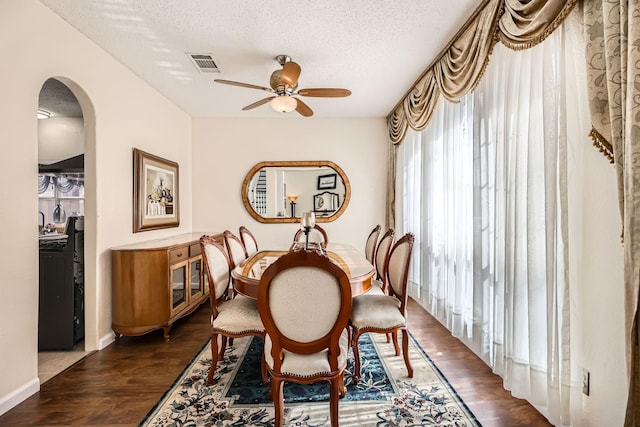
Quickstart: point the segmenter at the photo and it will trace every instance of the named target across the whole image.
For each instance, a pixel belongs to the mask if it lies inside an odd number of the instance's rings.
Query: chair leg
[[[345,397],[347,392],[346,387],[344,381],[344,371],[343,371],[340,376],[339,381],[338,379],[339,389],[339,396],[340,398],[344,398]]]
[[[352,377],[354,384],[358,384],[360,377],[360,370],[361,366],[358,347],[359,334],[359,330],[356,328],[354,328],[353,333],[353,342],[352,346],[354,358],[354,365],[355,363],[353,375]]]
[[[217,338],[217,334],[212,334],[211,340],[211,344],[212,362],[208,374],[207,380],[207,384],[210,385],[213,383],[213,378],[214,374],[217,364],[218,357]]]
[[[407,368],[408,373],[408,377],[411,378],[413,377],[413,369],[410,362],[408,349],[409,335],[408,330],[404,329],[402,334],[403,352],[405,364]],[[395,333],[397,334],[397,330]]]
[[[330,411],[331,427],[339,427],[338,418],[338,398],[340,385],[339,384],[339,377],[338,377],[331,380],[330,385]]]
[[[264,385],[266,386],[270,382],[270,378],[268,375],[267,369],[266,360],[263,353],[261,360],[261,373],[263,384]]]
[[[227,337],[221,334],[222,342],[219,354],[219,359],[223,359],[224,357],[224,353],[226,349],[227,343]],[[217,347],[217,343],[216,341],[216,345]]]
[[[398,356],[400,355],[400,348],[398,342],[398,330],[396,329],[391,333],[395,350],[395,355]]]
[[[283,382],[280,378],[276,379],[272,378],[271,382],[272,384],[271,391],[271,395],[274,402],[275,415],[274,416],[274,426],[279,427],[283,426],[284,407],[283,390]]]

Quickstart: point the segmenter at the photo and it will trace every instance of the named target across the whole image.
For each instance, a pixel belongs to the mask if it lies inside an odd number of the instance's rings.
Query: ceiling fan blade
[[[304,102],[299,99],[295,98],[297,102],[297,106],[295,110],[300,114],[305,117],[309,117],[313,115],[313,110],[307,105]]]
[[[271,96],[258,101],[244,107],[242,110],[245,111],[258,107],[266,103],[277,97],[275,96]]]
[[[291,87],[295,87],[301,72],[301,67],[296,63],[292,61],[284,63],[280,78],[281,83],[283,83]]]
[[[346,97],[351,95],[351,91],[346,89],[336,88],[306,88],[298,91],[297,94],[301,96],[318,97]]]
[[[220,79],[215,79],[214,82],[224,84],[242,87],[254,89],[263,90],[269,92],[274,92],[273,89],[261,86],[233,81]]]

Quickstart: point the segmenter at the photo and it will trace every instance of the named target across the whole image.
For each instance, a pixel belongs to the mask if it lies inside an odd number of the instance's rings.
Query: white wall
[[[0,198],[10,202],[11,209],[3,209],[0,218],[4,226],[0,259],[0,412],[4,412],[37,390],[38,279],[37,202],[38,125],[36,114],[40,89],[48,78],[55,77],[69,85],[82,106],[85,123],[85,165],[87,196],[86,201],[85,269],[86,349],[93,350],[111,342],[110,247],[191,230],[191,118],[36,0],[1,0],[0,5],[0,54],[4,60],[0,72],[0,91],[3,95],[0,105],[0,142],[4,159],[4,175],[11,178],[12,185],[0,187]],[[132,150],[133,146],[180,164],[181,227],[170,229],[132,234]]]
[[[11,201],[11,209],[2,209],[0,219],[4,225],[0,263],[0,414],[37,390],[37,303],[38,299],[37,194],[38,128],[35,116],[41,85],[52,76],[70,83],[83,108],[88,145],[85,150],[88,188],[94,191],[87,199],[87,241],[92,250],[87,252],[87,347],[92,350],[110,339],[110,247],[185,232],[235,230],[243,223],[252,230],[263,248],[288,246],[297,225],[257,223],[244,209],[239,188],[247,171],[258,162],[269,160],[332,160],[344,169],[352,185],[352,199],[346,212],[335,222],[324,224],[331,240],[349,243],[361,248],[374,223],[384,224],[384,194],[386,170],[386,132],[384,119],[271,119],[191,119],[68,25],[36,0],[1,0],[0,5],[0,54],[5,62],[0,69],[0,142],[5,161],[5,176],[11,177],[12,187],[0,187],[0,198]],[[581,244],[582,253],[570,262],[578,265],[580,293],[575,301],[579,312],[580,350],[577,357],[592,376],[591,396],[581,398],[584,419],[578,426],[622,425],[626,392],[623,331],[622,252],[613,167],[585,142],[584,152],[577,153],[573,160],[584,167],[577,174],[583,186],[570,202],[584,213],[571,237]],[[132,234],[132,151],[133,146],[177,162],[180,166],[181,227]]]
[[[623,426],[625,417],[627,390],[624,332],[623,249],[621,242],[621,223],[618,205],[615,169],[585,136],[582,147],[575,147],[569,170],[576,169],[569,176],[569,187],[570,221],[574,219],[574,224],[570,224],[570,252],[574,252],[574,248],[580,248],[570,259],[570,267],[579,270],[569,279],[573,282],[572,289],[578,292],[572,296],[572,306],[578,321],[577,325],[572,325],[572,345],[579,367],[590,371],[590,396],[580,395],[582,410],[581,419],[574,425],[587,427],[610,426]],[[576,372],[577,378],[581,378],[581,372]]]
[[[246,211],[242,202],[241,187],[245,175],[256,164],[262,161],[331,160],[344,170],[351,184],[351,200],[344,214],[335,221],[319,224],[328,231],[330,241],[346,243],[362,249],[371,230],[377,224],[384,224],[387,141],[386,123],[384,119],[325,119],[321,118],[288,120],[276,119],[216,119],[198,118],[193,120],[194,190],[193,223],[195,231],[223,231],[228,228],[236,234],[240,225],[246,225],[256,237],[260,248],[283,248],[289,246],[299,225],[295,224],[265,224],[257,222]]]
[[[84,121],[82,118],[60,117],[50,117],[52,118],[38,120],[38,161],[42,164],[48,164],[53,163],[79,155],[84,153]]]

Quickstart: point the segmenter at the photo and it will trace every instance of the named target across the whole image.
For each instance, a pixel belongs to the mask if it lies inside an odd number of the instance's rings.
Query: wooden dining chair
[[[223,233],[223,237],[227,251],[229,255],[230,263],[230,268],[233,269],[239,264],[247,258],[247,253],[245,247],[242,242],[240,238],[234,234],[229,230],[225,230]]]
[[[256,239],[247,227],[243,226],[239,226],[239,235],[247,256],[248,257],[258,252],[258,244]]]
[[[365,256],[368,261],[373,265],[375,261],[374,258],[379,236],[381,231],[381,227],[378,223],[370,233],[366,241],[365,248]]]
[[[392,332],[396,338],[398,331],[402,331],[402,350],[409,378],[413,376],[413,369],[409,359],[408,346],[407,305],[408,297],[407,292],[408,274],[414,240],[413,233],[407,233],[395,243],[386,262],[386,273],[389,295],[364,294],[354,298],[350,322],[353,336],[352,345],[355,362],[353,377],[354,382],[359,382],[361,361],[359,360],[358,341],[360,336],[365,333],[382,333],[387,335]],[[395,355],[400,356],[400,350],[396,339],[394,339]]]
[[[246,250],[240,238],[234,234],[229,230],[225,230],[223,233],[223,238],[227,252],[229,256],[229,264],[230,270],[232,270],[243,261],[248,258]],[[234,294],[234,288],[231,282],[229,291],[232,298]]]
[[[313,242],[322,245],[325,249],[329,243],[327,231],[316,223],[310,231],[309,236],[309,242]],[[301,228],[295,233],[293,241],[295,243],[300,242],[304,242],[305,238],[304,229]]]
[[[386,272],[385,268],[395,236],[395,230],[390,228],[383,235],[380,239],[377,246],[374,259],[375,273],[375,277],[372,281],[372,286],[368,293],[371,294],[378,294],[382,295],[387,293],[386,278]]]
[[[387,295],[386,280],[386,272],[385,267],[395,236],[395,230],[390,228],[384,234],[379,240],[375,249],[372,263],[374,264],[375,270],[375,275],[371,282],[372,285],[366,295]],[[389,332],[387,335],[387,342],[391,342],[392,338],[397,349],[397,332]]]
[[[330,382],[330,417],[332,426],[338,426],[338,396],[345,396],[344,376],[349,346],[347,327],[351,306],[351,290],[348,275],[328,257],[316,252],[298,251],[285,254],[266,269],[260,280],[258,294],[258,309],[266,330],[264,355],[271,383],[271,394],[275,408],[275,426],[282,426],[284,411],[283,382],[294,382],[304,384],[326,381]]]
[[[230,281],[230,274],[229,259],[224,247],[211,236],[204,235],[200,239],[201,251],[209,286],[211,313],[211,343],[212,361],[207,380],[208,384],[212,384],[214,375],[218,360],[223,358],[227,343],[227,339],[231,340],[235,338],[253,335],[264,339],[265,329],[259,314],[256,300],[240,295],[232,299],[226,299]],[[263,359],[262,366],[262,381],[267,384],[266,367]],[[218,336],[221,336],[221,345],[218,351]]]

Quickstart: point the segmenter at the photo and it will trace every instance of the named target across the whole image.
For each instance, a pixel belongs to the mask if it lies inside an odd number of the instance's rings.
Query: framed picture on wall
[[[155,229],[179,227],[179,197],[178,190],[179,168],[177,163],[159,157],[134,148],[133,153],[133,179],[134,183],[133,218],[133,233]]]
[[[337,174],[330,174],[326,175],[322,175],[318,176],[317,189],[320,190],[330,189],[334,189],[336,188],[336,184]]]

